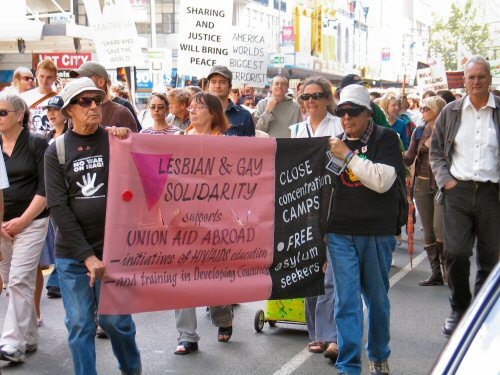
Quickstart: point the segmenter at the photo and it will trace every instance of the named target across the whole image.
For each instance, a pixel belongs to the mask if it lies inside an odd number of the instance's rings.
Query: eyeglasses
[[[343,108],[337,107],[335,111],[335,115],[338,117],[344,117],[347,113],[349,116],[350,117],[357,117],[367,109],[359,107],[355,108]]]
[[[432,111],[431,110],[429,107],[423,106],[425,107],[421,107],[420,110],[421,113],[424,113],[428,111]]]
[[[198,106],[191,106],[186,109],[190,112],[197,112],[201,110],[201,109],[205,109],[209,107],[205,105],[202,105]]]
[[[312,98],[316,100],[326,97],[327,95],[324,93],[316,92],[318,93],[308,94],[302,94],[300,97],[300,98],[302,101],[306,101]]]
[[[14,112],[18,112],[14,110],[0,110],[0,117],[4,117],[8,116],[9,113]]]
[[[32,81],[32,83],[35,79],[34,77],[28,76],[22,76],[24,77],[20,77],[25,81]]]
[[[167,108],[167,106],[163,104],[154,105],[156,104],[150,104],[149,107],[152,110],[162,110],[166,108]]]
[[[101,96],[97,96],[95,97],[83,97],[72,99],[69,104],[77,104],[83,108],[87,108],[91,106],[93,101],[96,105],[97,106],[101,106],[103,103],[103,97]]]

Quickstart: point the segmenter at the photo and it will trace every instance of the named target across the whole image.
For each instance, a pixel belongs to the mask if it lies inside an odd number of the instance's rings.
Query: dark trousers
[[[499,259],[500,245],[500,216],[499,185],[491,183],[478,183],[470,181],[459,181],[456,187],[445,192],[444,207],[444,214],[445,250],[447,254],[448,282],[451,292],[450,301],[452,309],[462,311],[469,306],[471,299],[471,293],[469,284],[470,266],[470,259],[475,241],[477,240],[477,252],[476,256],[477,270],[475,282],[474,295],[477,294]]]

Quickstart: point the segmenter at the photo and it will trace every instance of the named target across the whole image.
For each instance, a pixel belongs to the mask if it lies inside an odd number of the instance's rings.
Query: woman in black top
[[[4,190],[4,219],[1,230],[1,247],[4,258],[0,263],[0,274],[3,280],[8,286],[9,301],[0,343],[0,354],[5,361],[22,362],[26,353],[37,349],[38,338],[37,323],[34,302],[34,296],[37,268],[47,230],[48,218],[45,195],[43,159],[47,144],[45,139],[30,133],[28,127],[29,109],[21,97],[12,93],[0,93],[0,131],[2,135],[3,156],[9,180],[10,187]]]

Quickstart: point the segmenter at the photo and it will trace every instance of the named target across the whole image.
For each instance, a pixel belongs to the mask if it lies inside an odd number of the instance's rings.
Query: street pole
[[[156,38],[156,0],[151,0],[150,4],[151,24],[151,45],[154,50],[157,47]]]
[[[278,74],[282,74],[281,59],[282,48],[281,50],[282,39],[281,41],[282,35],[281,16],[281,14],[282,0],[279,0],[278,19],[278,64],[279,62]]]

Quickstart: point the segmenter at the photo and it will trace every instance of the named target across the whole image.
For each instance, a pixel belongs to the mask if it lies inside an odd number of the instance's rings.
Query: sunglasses
[[[357,108],[343,108],[337,107],[335,111],[335,115],[338,117],[344,117],[347,113],[349,116],[350,117],[357,117],[367,109],[359,107]]]
[[[18,112],[14,110],[0,110],[0,117],[4,117],[8,116],[9,113],[14,112]]]
[[[33,77],[27,76],[23,76],[22,79],[26,81],[32,81],[32,82],[36,79]]]
[[[302,94],[300,97],[300,98],[302,101],[306,101],[312,98],[316,100],[326,97],[328,96],[324,93],[316,92],[318,93],[308,94]]]
[[[166,108],[166,105],[162,104],[154,105],[156,104],[150,104],[149,107],[150,109],[154,110],[158,109],[156,110],[162,110]]]
[[[69,104],[77,104],[83,108],[87,108],[91,106],[93,101],[96,105],[97,106],[101,106],[103,103],[103,97],[101,96],[97,96],[95,97],[83,97],[72,99]]]
[[[429,107],[423,106],[425,107],[421,107],[420,110],[421,113],[424,113],[428,111],[432,111],[431,110]]]

